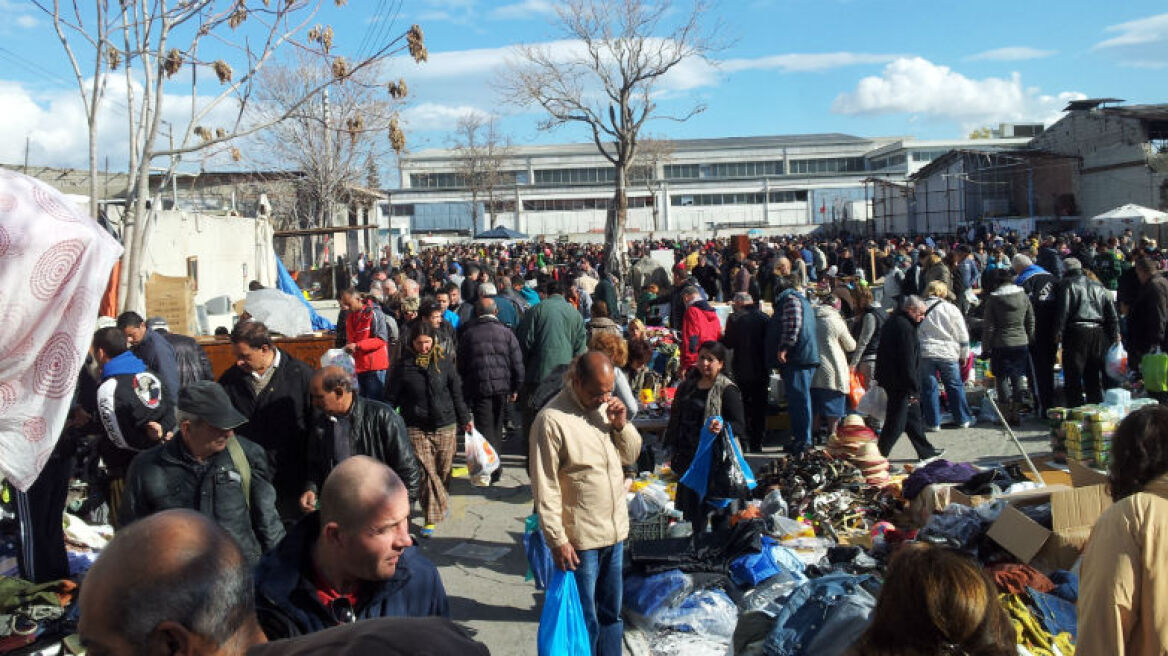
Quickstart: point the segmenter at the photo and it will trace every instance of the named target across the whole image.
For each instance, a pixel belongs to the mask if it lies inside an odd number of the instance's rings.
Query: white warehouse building
[[[872,192],[865,181],[874,178],[899,183],[932,160],[955,148],[997,150],[1024,146],[1044,128],[1041,124],[1004,124],[988,139],[937,141],[901,137],[863,138],[839,133],[682,140],[669,141],[666,155],[635,170],[628,188],[629,207],[627,228],[631,238],[639,234],[704,235],[758,229],[767,232],[803,232],[820,225],[870,220]],[[402,234],[407,226],[414,236],[439,233],[473,234],[490,228],[493,208],[495,223],[535,236],[602,234],[613,191],[613,168],[592,143],[512,147],[503,166],[505,183],[496,189],[491,207],[480,195],[478,208],[479,224],[472,227],[471,195],[460,173],[459,153],[453,150],[425,150],[401,159],[401,188],[391,191],[386,215],[395,234]]]

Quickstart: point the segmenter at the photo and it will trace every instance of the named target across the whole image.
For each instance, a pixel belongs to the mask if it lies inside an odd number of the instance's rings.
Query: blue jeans
[[[619,542],[611,546],[598,549],[577,551],[580,563],[575,571],[575,575],[585,622],[592,642],[593,654],[597,656],[622,656],[623,624],[621,617],[623,582],[622,574],[623,558],[623,543]]]
[[[921,386],[921,405],[926,426],[938,426],[940,422],[940,407],[936,377],[934,373],[939,372],[947,395],[949,408],[955,423],[960,424],[974,419],[966,399],[958,362],[921,358],[919,374]]]
[[[791,449],[792,453],[800,453],[812,445],[811,429],[812,409],[810,388],[815,369],[790,366],[780,367],[780,373],[784,383],[785,393],[791,425],[792,443]]]
[[[379,401],[384,401],[384,395],[386,370],[380,370],[378,371],[369,371],[357,374],[359,392],[362,397],[372,399]]]

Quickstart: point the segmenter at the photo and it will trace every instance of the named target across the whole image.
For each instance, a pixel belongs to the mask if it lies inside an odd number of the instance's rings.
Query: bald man
[[[612,395],[615,380],[613,365],[605,353],[590,350],[575,360],[569,369],[566,386],[539,412],[532,426],[530,452],[532,491],[544,536],[558,568],[574,571],[594,654],[621,656],[623,627],[620,617],[622,598],[622,543],[628,536],[628,520],[623,467],[633,465],[640,453],[641,437],[628,418],[626,407]]]
[[[386,464],[405,482],[411,502],[417,498],[422,472],[409,439],[404,421],[387,403],[360,396],[350,375],[338,366],[327,366],[314,374],[309,389],[311,402],[320,412],[315,418],[308,449],[308,474],[300,499],[302,513],[311,513],[315,508],[321,485],[335,466],[349,457],[357,455],[369,456]]]
[[[207,517],[189,510],[168,510],[146,518],[120,531],[88,572],[80,596],[80,618],[78,629],[82,643],[92,656],[147,653],[199,655],[244,653],[249,646],[265,641],[255,616],[252,578],[248,562],[233,539]]]
[[[263,558],[256,570],[256,588],[260,622],[268,638],[275,639],[312,633],[333,626],[376,617],[401,617],[450,616],[446,594],[436,567],[416,550],[409,532],[410,499],[404,484],[394,471],[374,458],[356,455],[337,464],[321,488],[319,509],[296,524],[277,548]]]
[[[335,628],[297,639],[268,642],[257,620],[251,571],[234,540],[202,514],[186,510],[170,510],[148,517],[119,532],[88,573],[81,591],[79,635],[90,656],[153,654],[181,654],[187,656],[282,656],[437,653],[477,656],[489,654],[485,646],[470,639],[464,631],[444,618],[371,620]]]

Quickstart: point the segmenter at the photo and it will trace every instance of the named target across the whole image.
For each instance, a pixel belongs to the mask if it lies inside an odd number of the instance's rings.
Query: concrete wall
[[[203,303],[216,296],[229,295],[233,301],[244,297],[250,280],[257,280],[266,286],[275,285],[275,256],[272,244],[272,227],[268,221],[251,218],[208,215],[178,211],[161,211],[150,220],[155,224],[146,249],[144,280],[153,272],[168,276],[187,276],[187,257],[198,257],[198,287],[195,303]]]

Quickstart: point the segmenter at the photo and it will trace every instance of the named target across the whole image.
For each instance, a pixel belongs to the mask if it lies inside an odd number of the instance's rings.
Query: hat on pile
[[[852,458],[852,462],[860,469],[865,478],[865,482],[870,485],[879,485],[889,481],[888,471],[890,466],[888,460],[880,452],[876,443],[868,442],[861,445],[856,455]]]

